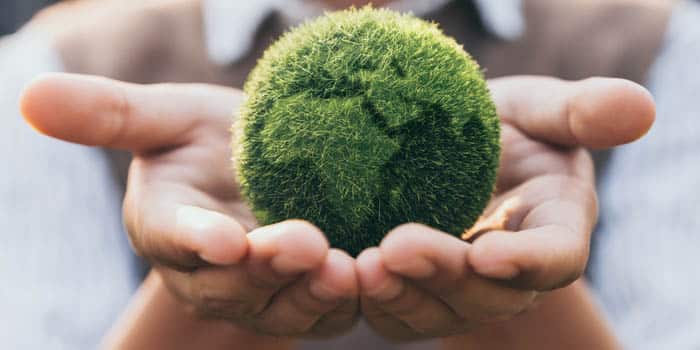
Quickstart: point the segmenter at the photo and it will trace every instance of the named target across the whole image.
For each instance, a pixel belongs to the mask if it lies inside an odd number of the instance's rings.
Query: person
[[[463,332],[468,339],[479,335],[478,327],[491,322],[508,319],[530,307],[539,293],[565,286],[578,278],[583,270],[588,238],[596,217],[592,161],[583,147],[602,148],[630,142],[645,134],[654,119],[653,101],[644,89],[629,81],[603,78],[571,83],[545,78],[514,78],[491,81],[490,87],[503,122],[503,155],[496,194],[486,216],[497,216],[503,204],[517,199],[504,228],[486,233],[471,244],[420,224],[405,224],[389,232],[379,247],[366,250],[354,262],[346,253],[330,248],[323,234],[310,223],[292,220],[256,228],[237,190],[229,169],[229,111],[241,101],[241,92],[214,86],[141,86],[84,76],[50,75],[32,83],[22,97],[21,108],[28,121],[42,133],[76,143],[126,149],[134,153],[125,203],[125,220],[135,249],[154,262],[156,272],[148,283],[142,300],[115,336],[116,348],[172,348],[199,341],[219,343],[216,328],[239,346],[255,347],[240,338],[284,348],[293,344],[264,336],[300,337],[331,336],[354,326],[360,297],[363,315],[378,334],[400,341],[440,337],[447,343],[461,344]],[[615,349],[616,345],[594,308],[581,292],[573,289],[558,295],[571,301],[554,316],[530,311],[541,325],[562,324],[561,320],[573,320],[555,336],[557,347],[570,340],[578,348]],[[182,306],[164,299],[166,286],[175,296],[198,313],[228,322],[207,328],[184,316],[174,317]],[[513,325],[514,344],[541,344],[543,338]],[[509,348],[512,344],[501,337],[499,347]],[[539,98],[526,92],[534,89],[543,90]],[[556,142],[565,149],[549,147],[545,142]],[[549,99],[556,90],[561,97]]]
[[[96,60],[91,59],[90,55],[81,54],[79,48],[91,48],[94,53],[96,46],[98,49],[100,40],[89,41],[89,35],[84,34],[77,37],[81,40],[75,39],[75,36],[67,35],[59,40],[62,44],[58,50],[62,55],[63,64],[69,67],[73,67],[70,70],[86,73],[94,73],[111,76],[125,80],[142,81],[152,79],[160,79],[170,76],[170,79],[162,79],[165,80],[187,80],[189,75],[194,76],[198,74],[201,79],[193,79],[191,80],[225,79],[222,77],[229,77],[236,74],[211,74],[217,69],[210,69],[212,64],[181,64],[180,67],[196,67],[187,69],[173,69],[172,67],[178,65],[173,63],[183,56],[178,56],[178,51],[167,51],[173,48],[167,45],[154,45],[162,42],[152,38],[157,38],[156,36],[150,37],[145,35],[144,43],[150,39],[149,45],[143,44],[150,49],[146,50],[148,54],[142,57],[159,57],[166,56],[172,58],[162,63],[161,69],[144,72],[139,72],[135,69],[129,69],[129,65],[124,60],[120,60],[118,55],[110,56],[106,59]],[[511,57],[529,57],[538,58],[532,55],[524,55],[522,51],[513,51],[514,46],[516,48],[520,45],[495,45],[493,40],[477,40],[472,51],[476,53],[477,58],[489,68],[491,74],[495,75],[512,72],[512,70],[520,70],[521,72],[548,73],[544,70],[552,68],[548,74],[555,75],[590,75],[595,73],[607,75],[622,75],[624,73],[634,78],[640,78],[648,67],[645,67],[645,61],[653,61],[655,47],[653,39],[655,35],[640,35],[639,37],[647,38],[651,44],[645,42],[641,43],[630,40],[620,40],[620,42],[631,42],[635,44],[634,46],[641,46],[643,49],[637,48],[629,51],[631,56],[636,56],[632,58],[627,56],[615,57],[623,62],[643,62],[638,65],[635,64],[618,66],[619,62],[615,61],[592,61],[591,66],[573,73],[562,68],[571,68],[566,64],[552,64],[552,62],[541,58],[544,57],[557,57],[561,60],[562,54],[555,55],[558,51],[562,51],[562,46],[555,45],[549,46],[550,51],[545,52],[548,46],[544,45],[540,48],[544,50],[535,50],[533,51],[543,53],[539,60],[535,59],[531,60],[520,60],[533,65],[523,67],[523,65],[516,62],[506,62],[498,56],[503,57],[504,50],[500,50],[501,47],[508,47],[509,51],[504,52],[516,53]],[[240,69],[239,73],[246,70],[239,67],[245,67],[245,62],[254,61],[255,53],[264,46],[265,40],[254,42],[251,51],[243,50],[243,52],[253,52],[245,57],[233,57],[240,60],[232,69],[228,70],[228,73]],[[664,22],[665,18],[662,11],[653,11],[661,14],[656,17],[645,10],[640,13],[651,19],[661,18],[658,22]],[[440,21],[445,24],[446,29],[455,28],[454,24],[461,24],[463,26],[472,22],[447,21]],[[186,62],[191,63],[203,62],[198,60],[206,55],[196,54],[188,56],[190,59]],[[539,23],[549,23],[553,21],[538,21],[530,19],[527,24],[528,28],[531,28]],[[116,52],[120,52],[119,40],[109,40],[110,44],[114,46]],[[134,55],[133,60],[130,61],[132,67],[137,67],[140,65],[132,63],[141,61],[138,60],[143,58],[138,55]],[[525,36],[525,40],[530,39],[529,44],[537,45],[537,42],[532,43],[532,37],[527,37],[533,33],[529,29]],[[474,35],[473,30],[471,34],[462,32],[461,35],[454,35],[463,40],[471,35]],[[201,46],[194,45],[194,47],[201,50],[183,50],[182,52],[188,51],[200,53],[205,50]],[[440,11],[444,13],[457,13],[453,10],[455,5],[446,5],[451,11]],[[542,7],[538,9],[558,8],[557,4],[548,4],[548,7]],[[567,52],[575,52],[579,54],[590,52],[586,50],[570,50]],[[545,42],[558,43],[566,42],[566,40],[553,40],[556,38],[549,38],[553,39]],[[186,25],[172,25],[172,28],[188,28]],[[144,33],[150,33],[142,27],[134,26]],[[648,33],[663,33],[663,30],[652,30]],[[110,71],[106,72],[98,72],[105,67],[109,67]],[[159,12],[161,17],[155,16],[161,19],[161,23],[169,21],[163,21],[162,12]],[[630,342],[635,340],[628,335],[626,341]],[[580,16],[584,18],[601,18],[594,16]],[[156,22],[151,20],[145,21],[137,23],[151,23]],[[644,55],[637,55],[646,50],[650,50]],[[527,12],[531,17],[533,12],[531,8]],[[114,30],[107,34],[113,34],[120,31]],[[488,16],[482,16],[486,19],[485,22],[489,23]],[[606,57],[613,57],[616,55],[600,55]],[[694,11],[686,11],[687,14],[692,14]],[[571,16],[560,16],[563,18],[571,18]],[[591,23],[584,21],[583,26]],[[694,5],[685,5],[692,9]],[[674,15],[672,23],[678,16]],[[191,23],[191,17],[189,22],[184,20],[184,23]],[[484,37],[482,33],[477,38]],[[560,69],[564,71],[556,71],[555,68]],[[539,27],[540,33],[543,27]],[[632,6],[633,10],[638,7]],[[573,60],[567,60],[564,62],[569,62]],[[498,15],[494,18],[501,18]],[[643,27],[638,30],[645,30]],[[183,9],[180,13],[185,13]],[[210,28],[210,33],[214,28]],[[540,61],[540,65],[535,64]],[[535,0],[530,2],[537,3]],[[182,24],[180,21],[176,24]],[[650,26],[656,28],[653,24]],[[182,37],[191,37],[186,35]],[[665,24],[660,27],[664,28]],[[534,32],[539,33],[536,29]],[[640,14],[639,10],[636,14]],[[151,14],[154,12],[146,12]],[[640,18],[638,15],[634,17]],[[74,48],[72,50],[66,48]],[[73,51],[73,55],[69,54]],[[195,60],[191,60],[193,56]],[[191,12],[196,14],[196,11]],[[552,46],[555,46],[553,51]],[[620,51],[625,53],[625,50]],[[190,5],[194,8],[196,6]],[[180,47],[187,45],[181,45]]]

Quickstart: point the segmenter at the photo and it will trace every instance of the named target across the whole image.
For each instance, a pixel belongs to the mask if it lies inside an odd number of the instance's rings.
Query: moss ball
[[[333,247],[340,248],[355,256],[365,248],[377,245],[392,228],[407,222],[419,222],[458,236],[474,224],[490,199],[494,186],[499,159],[499,120],[480,68],[454,40],[444,35],[437,26],[409,15],[367,7],[331,13],[302,25],[285,34],[267,50],[245,84],[246,100],[241,108],[239,121],[234,127],[234,160],[242,191],[260,224],[269,224],[292,218],[309,220],[323,230]]]

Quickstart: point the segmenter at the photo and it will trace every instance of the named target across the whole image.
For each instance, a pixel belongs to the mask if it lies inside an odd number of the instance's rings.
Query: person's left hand
[[[357,259],[363,313],[373,327],[384,336],[401,341],[454,335],[467,332],[485,323],[508,319],[528,309],[540,293],[568,285],[582,275],[588,259],[590,235],[597,219],[597,201],[594,186],[593,162],[586,148],[602,149],[634,141],[643,135],[652,125],[655,114],[654,104],[648,92],[638,85],[624,80],[595,78],[577,82],[566,82],[550,78],[517,77],[491,81],[490,86],[502,123],[502,154],[496,191],[481,220],[465,235],[472,243],[419,224],[405,224],[390,232],[379,247],[366,250]]]

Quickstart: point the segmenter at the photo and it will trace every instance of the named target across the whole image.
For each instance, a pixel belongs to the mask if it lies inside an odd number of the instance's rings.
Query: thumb
[[[232,89],[203,85],[178,85],[172,84],[150,85],[138,85],[92,76],[51,73],[39,77],[26,87],[20,99],[20,109],[27,122],[43,134],[67,141],[92,146],[101,146],[140,152],[183,145],[191,141],[194,129],[213,123],[226,130],[233,109],[241,95]]]
[[[607,78],[594,78],[572,82],[546,77],[523,76],[490,80],[490,86],[500,117],[534,139],[563,146],[579,146],[597,149],[608,148],[634,141],[643,136],[651,127],[655,118],[655,109],[654,102],[649,92],[639,85],[627,80]]]

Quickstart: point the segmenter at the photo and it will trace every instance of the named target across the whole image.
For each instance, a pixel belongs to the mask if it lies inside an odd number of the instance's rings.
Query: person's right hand
[[[358,279],[360,283],[362,311],[370,324],[384,336],[401,341],[463,335],[491,323],[509,320],[533,307],[542,295],[568,285],[582,276],[588,260],[590,240],[598,212],[593,162],[586,148],[605,149],[635,141],[648,131],[655,119],[655,107],[651,95],[641,86],[621,79],[597,78],[571,82],[546,77],[516,76],[488,81],[501,121],[501,157],[495,192],[480,221],[460,238],[417,223],[402,225],[392,230],[378,247],[365,250],[357,259]]]
[[[239,90],[203,85],[135,85],[94,77],[52,73],[31,83],[22,96],[21,109],[28,122],[39,131],[47,135],[79,144],[129,150],[134,154],[124,206],[124,218],[132,244],[137,252],[148,259],[161,275],[170,291],[193,310],[205,316],[224,319],[262,333],[283,336],[327,336],[347,330],[355,324],[358,311],[358,289],[354,260],[343,252],[329,248],[327,240],[318,228],[304,221],[289,221],[258,228],[251,213],[241,200],[230,163],[230,134],[231,116],[243,97]]]

